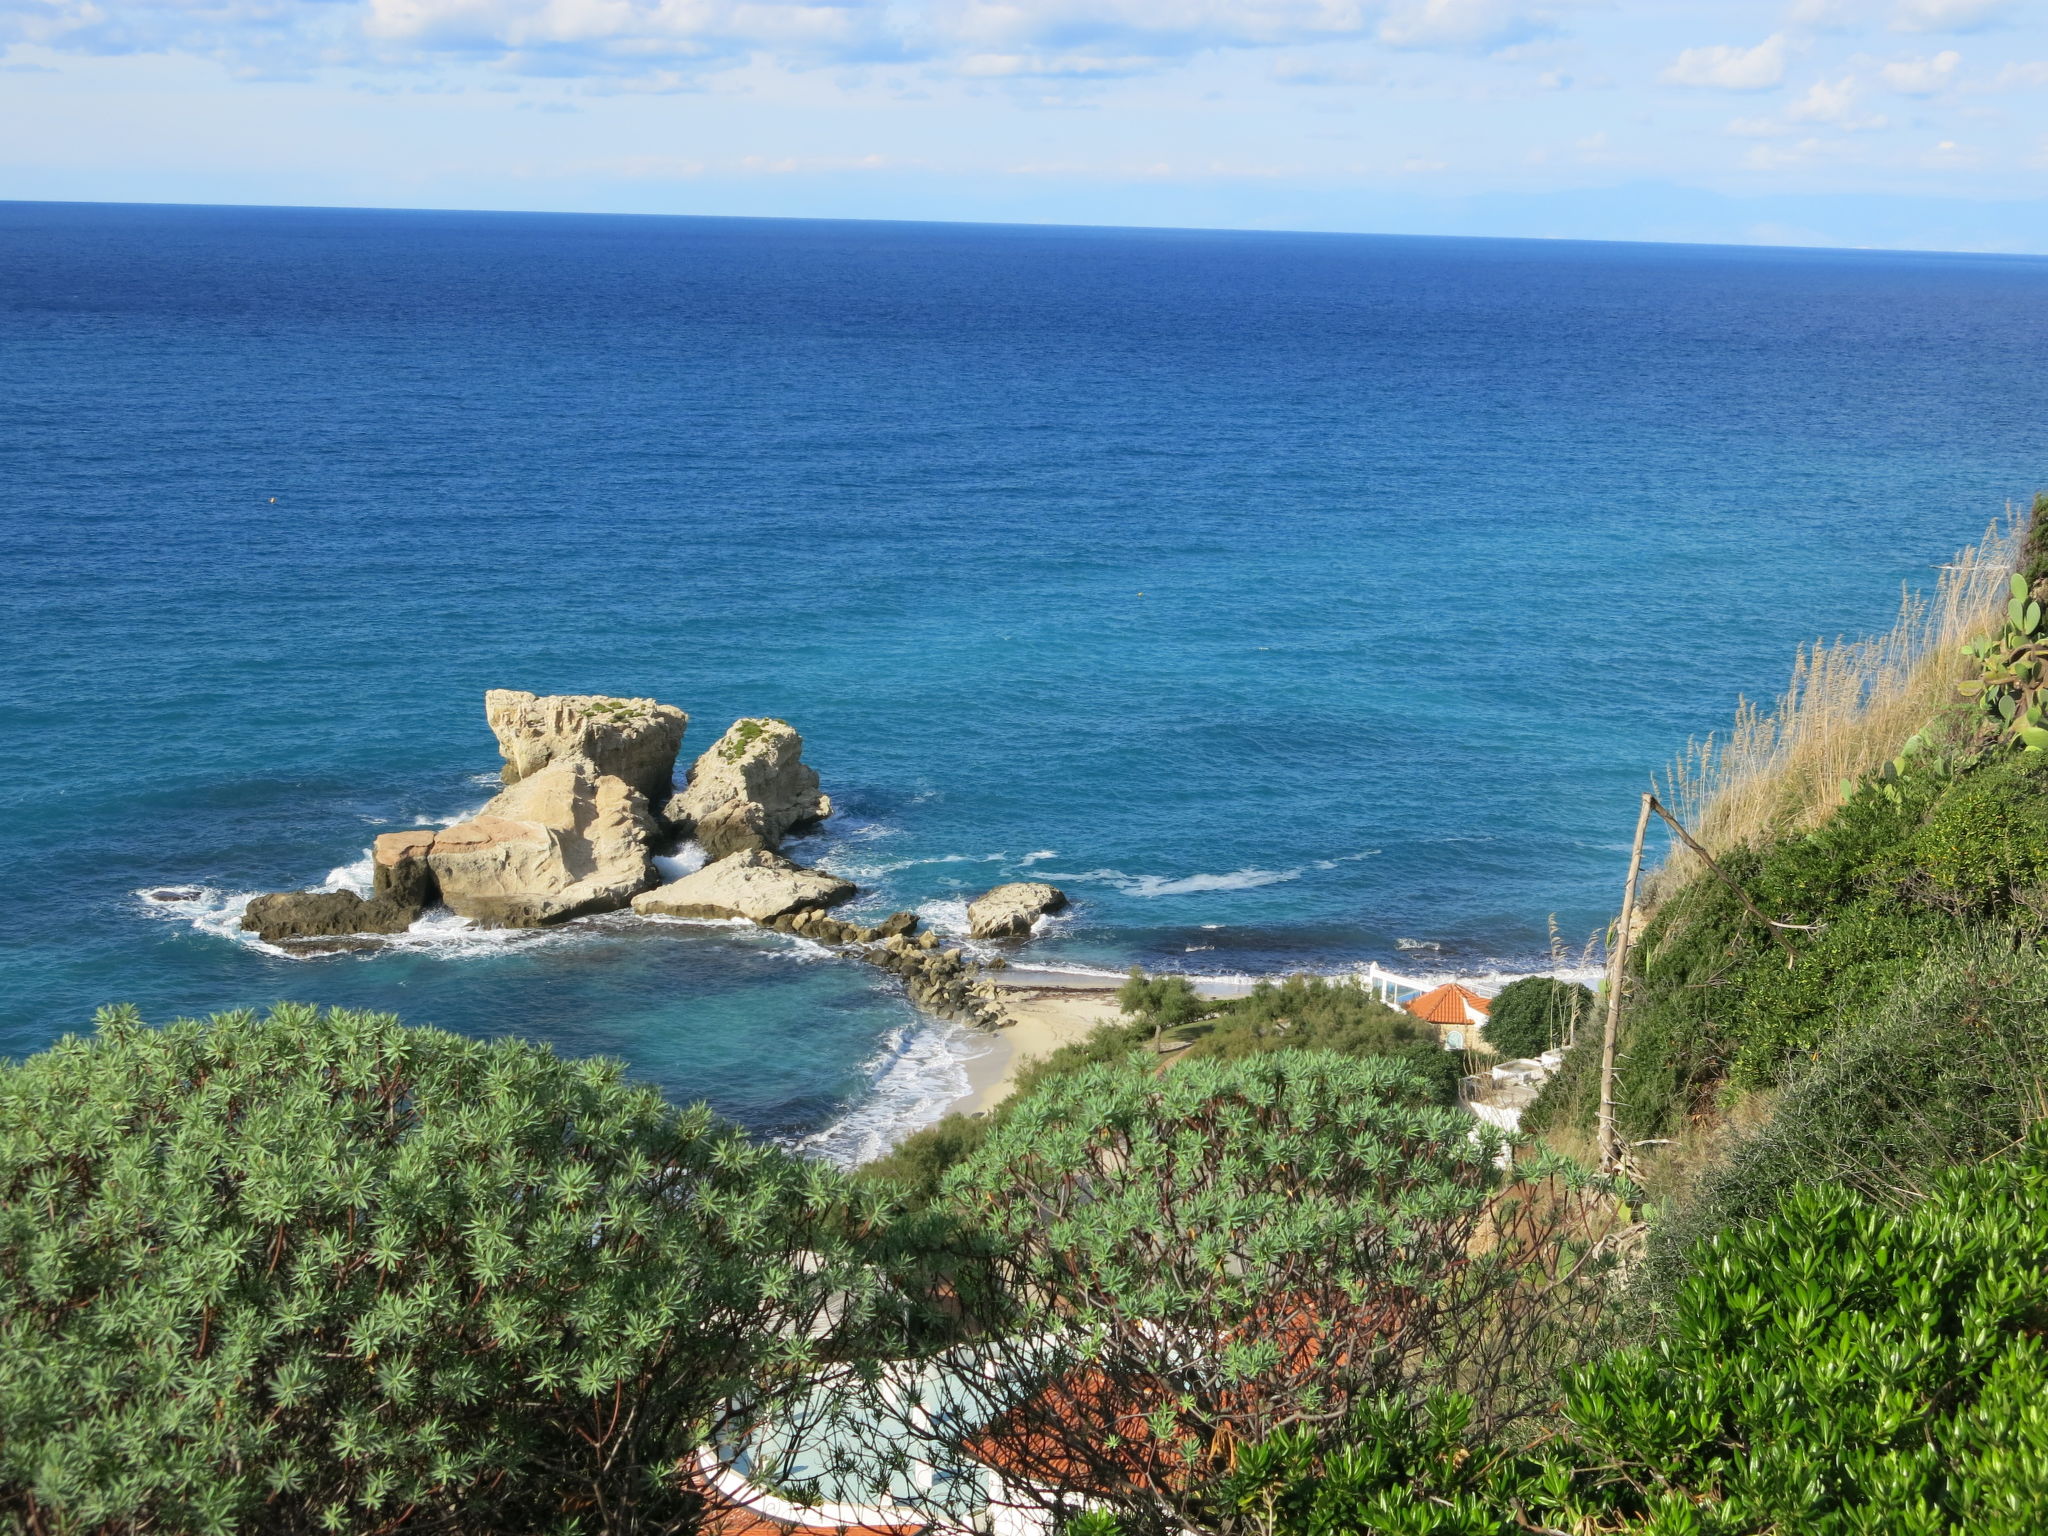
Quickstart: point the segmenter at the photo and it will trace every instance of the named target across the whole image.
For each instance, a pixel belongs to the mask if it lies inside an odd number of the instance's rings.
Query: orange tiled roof
[[[1467,1007],[1483,1019],[1490,1011],[1489,1000],[1457,983],[1445,983],[1403,1003],[1405,1009],[1423,1020],[1437,1024],[1463,1025],[1473,1021]]]

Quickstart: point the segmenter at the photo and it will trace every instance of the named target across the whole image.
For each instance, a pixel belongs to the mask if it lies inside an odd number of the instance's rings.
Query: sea
[[[837,811],[792,852],[858,882],[861,913],[911,908],[949,935],[981,889],[1019,877],[1052,880],[1074,899],[1012,958],[1085,978],[1140,965],[1218,979],[1357,969],[1493,978],[1554,966],[1597,934],[1616,905],[1637,794],[1683,744],[1779,689],[1801,641],[1884,629],[1907,588],[2048,480],[2048,259],[2005,256],[1141,229],[0,202],[0,1056],[20,1058],[126,1001],[155,1022],[293,998],[622,1058],[637,1078],[841,1162],[875,1153],[957,1096],[979,1039],[916,1014],[888,977],[797,939],[744,927],[596,918],[541,933],[480,933],[442,915],[380,950],[305,959],[261,947],[237,927],[250,892],[361,882],[378,832],[467,816],[497,787],[481,697],[490,687],[653,696],[690,712],[687,759],[743,714],[793,721]]]

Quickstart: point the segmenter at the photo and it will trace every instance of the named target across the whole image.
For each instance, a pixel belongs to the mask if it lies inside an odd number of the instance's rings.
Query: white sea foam
[[[664,883],[672,882],[703,868],[707,861],[706,853],[699,843],[692,840],[681,844],[672,855],[656,856],[652,860]]]
[[[870,1086],[856,1107],[824,1129],[788,1143],[794,1150],[847,1167],[879,1158],[915,1131],[935,1122],[972,1088],[966,1063],[994,1048],[990,1040],[954,1025],[910,1021],[888,1032],[877,1054],[865,1064]]]
[[[916,908],[915,912],[926,928],[951,937],[965,938],[969,933],[968,901],[958,898],[942,898],[925,902]]]
[[[1111,885],[1126,895],[1143,898],[1251,889],[1299,879],[1305,871],[1305,867],[1279,871],[1250,868],[1219,874],[1197,874],[1185,876],[1132,875],[1116,869],[1101,869],[1072,873],[1044,871],[1046,879]]]
[[[873,880],[914,867],[969,863],[998,863],[1007,860],[1008,854],[999,852],[985,855],[952,854],[868,864],[850,862],[836,854],[828,854],[820,859],[817,866],[844,878]]]
[[[322,883],[314,889],[333,891],[351,891],[367,899],[373,894],[374,881],[373,876],[374,867],[373,850],[366,849],[357,860],[329,871]]]
[[[1018,862],[1023,866],[1029,866],[1045,859],[1057,856],[1057,850],[1047,849],[1032,852],[1022,857]]]

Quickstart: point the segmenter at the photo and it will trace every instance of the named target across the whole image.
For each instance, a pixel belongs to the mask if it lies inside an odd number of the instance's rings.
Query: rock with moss
[[[583,758],[599,772],[624,780],[657,807],[672,793],[675,764],[689,717],[680,709],[646,698],[621,698],[595,695],[537,696],[529,692],[499,689],[485,694],[486,717],[504,760],[504,784],[511,786],[566,758]]]
[[[971,938],[986,939],[1029,935],[1038,917],[1063,910],[1068,904],[1068,897],[1056,887],[1042,882],[1014,882],[993,888],[969,906],[968,915]]]
[[[731,854],[679,879],[635,897],[633,910],[644,915],[715,920],[741,918],[767,925],[805,911],[829,908],[852,898],[858,892],[854,884],[817,870],[804,868],[766,849],[748,849]]]
[[[786,721],[750,717],[736,722],[692,767],[686,788],[668,800],[663,814],[676,836],[694,838],[713,861],[747,850],[779,850],[785,838],[829,816],[830,798],[820,792],[817,772],[802,762],[803,738]]]

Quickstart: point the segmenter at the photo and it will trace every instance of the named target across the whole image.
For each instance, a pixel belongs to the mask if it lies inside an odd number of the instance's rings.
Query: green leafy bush
[[[1349,1056],[1393,1058],[1406,1069],[1419,1103],[1456,1104],[1462,1058],[1439,1047],[1434,1030],[1403,1011],[1389,1007],[1357,983],[1296,976],[1279,983],[1260,982],[1248,996],[1225,1000],[1201,999],[1182,977],[1147,978],[1140,973],[1124,983],[1118,1000],[1130,1013],[1022,1068],[1011,1097],[988,1114],[972,1118],[953,1114],[909,1137],[886,1156],[861,1168],[863,1179],[894,1182],[918,1205],[930,1203],[945,1173],[981,1144],[990,1131],[1042,1088],[1097,1065],[1124,1060],[1161,1037],[1186,1047],[1169,1059],[1178,1065],[1195,1059],[1236,1059],[1279,1051],[1326,1050]]]
[[[1969,775],[1941,800],[1904,848],[1904,878],[1923,874],[1933,901],[1967,915],[1994,915],[2020,904],[2041,908],[2048,900],[2048,755],[2030,753],[2009,758]]]
[[[846,1236],[880,1212],[856,1207],[831,1171],[756,1145],[700,1108],[677,1112],[604,1061],[568,1061],[518,1041],[478,1042],[375,1015],[283,1006],[148,1029],[128,1009],[103,1012],[97,1032],[0,1070],[0,1506],[38,1531],[674,1530],[691,1516],[673,1464],[733,1393],[772,1393],[824,1347],[828,1315],[840,1337],[863,1322],[876,1298]]]
[[[1511,1059],[1536,1057],[1573,1039],[1584,1022],[1593,1017],[1594,994],[1585,986],[1549,977],[1531,976],[1507,984],[1494,1000],[1482,1036],[1500,1055]]]
[[[2027,1536],[2048,1528],[2048,1273],[2048,1138],[2037,1129],[2023,1155],[1947,1172],[1928,1198],[1899,1213],[1840,1188],[1801,1188],[1766,1218],[1743,1223],[1700,1245],[1662,1335],[1564,1375],[1560,1422],[1539,1440],[1514,1442],[1474,1431],[1469,1405],[1450,1395],[1368,1402],[1354,1413],[1341,1451],[1287,1429],[1237,1453],[1234,1470],[1207,1487],[1210,1527],[1261,1536],[1519,1536],[1530,1531],[1639,1533],[1643,1536],[1938,1536]]]

